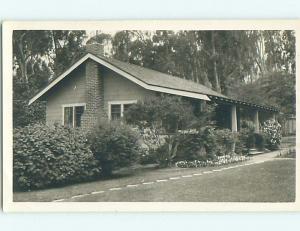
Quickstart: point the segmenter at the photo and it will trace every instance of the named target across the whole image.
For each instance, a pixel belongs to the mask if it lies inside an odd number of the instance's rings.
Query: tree
[[[40,58],[52,49],[52,42],[50,38],[50,34],[49,31],[27,31],[17,30],[13,32],[13,51],[14,71],[18,77],[25,85],[28,90],[29,86],[30,78],[34,75],[36,70],[40,70],[46,67],[45,61]]]
[[[246,84],[242,85],[234,91],[232,92],[231,96],[234,98],[238,98],[245,101],[252,102],[259,102],[259,104],[265,105],[274,106],[280,109],[280,114],[279,119],[284,120],[288,116],[296,113],[296,102],[295,79],[295,75],[283,72],[270,72],[263,77],[251,83]]]
[[[125,62],[129,62],[130,54],[130,47],[132,38],[132,34],[131,31],[127,31],[121,31],[116,33],[115,35],[112,43],[114,52],[114,56],[115,58]]]
[[[111,42],[112,38],[113,37],[109,34],[103,33],[100,31],[96,31],[96,35],[90,38],[87,42],[87,44],[93,44],[95,43],[102,44],[106,43]]]
[[[283,31],[263,31],[265,43],[265,51],[267,56],[266,61],[266,69],[270,72],[283,71],[295,74],[295,32],[290,30]]]
[[[55,74],[54,78],[60,74],[68,67],[77,60],[79,56],[81,56],[84,52],[83,40],[86,38],[86,32],[78,30],[79,31],[59,30],[51,31],[52,39],[54,46],[53,50],[50,52],[54,54],[49,56],[54,58],[51,63],[53,71]]]
[[[45,105],[41,102],[37,102],[33,105],[29,107],[28,102],[30,98],[46,85],[72,63],[80,54],[83,50],[82,44],[85,33],[85,31],[61,31],[39,30],[15,30],[13,33],[13,115],[14,127],[27,125],[27,124],[45,120]]]
[[[278,107],[280,111],[280,120],[291,114],[295,114],[295,93],[296,95],[295,86],[295,40],[294,31],[251,31],[250,34],[255,42],[250,46],[256,48],[256,54],[254,54],[254,60],[258,68],[255,78],[251,78],[251,81],[248,81],[232,84],[229,96],[251,102],[260,102],[260,104],[271,105]]]
[[[157,30],[159,31],[121,31],[116,34],[113,39],[113,56],[123,61],[139,65],[203,84],[220,92],[226,93],[230,90],[227,86],[238,80],[241,82],[254,73],[257,65],[255,61],[257,51],[252,47],[255,47],[257,36],[249,31],[167,31]]]

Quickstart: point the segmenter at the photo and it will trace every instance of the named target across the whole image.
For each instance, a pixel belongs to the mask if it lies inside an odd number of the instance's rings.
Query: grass
[[[137,170],[134,174],[130,173],[126,174],[122,178],[80,184],[59,188],[23,193],[14,193],[14,201],[51,201],[55,199],[68,198],[75,195],[86,194],[96,191],[102,190],[107,192],[101,194],[89,195],[79,198],[69,199],[65,201],[119,201],[134,202],[145,201],[154,202],[158,201],[179,202],[191,202],[195,201],[204,202],[291,202],[295,200],[295,160],[277,159],[276,160],[232,169],[228,169],[221,172],[215,172],[198,176],[189,177],[157,183],[155,181],[159,179],[166,179],[173,177],[208,171],[215,168],[193,169],[181,169],[177,168],[161,169],[154,170],[150,169]],[[142,184],[134,188],[127,188],[125,185],[153,181],[156,183],[147,185]],[[119,187],[123,189],[109,192],[109,188],[117,188]]]

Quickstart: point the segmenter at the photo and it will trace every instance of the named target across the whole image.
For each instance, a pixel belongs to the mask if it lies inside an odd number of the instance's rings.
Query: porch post
[[[232,105],[231,110],[231,128],[232,132],[237,132],[237,112],[236,105]]]
[[[254,117],[255,132],[258,133],[259,133],[259,117],[258,110],[255,110]]]

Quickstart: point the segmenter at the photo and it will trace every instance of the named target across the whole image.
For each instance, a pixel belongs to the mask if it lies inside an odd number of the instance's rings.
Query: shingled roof
[[[221,101],[232,104],[237,104],[242,105],[273,111],[278,111],[278,109],[274,107],[265,106],[243,101],[232,99],[205,86],[199,83],[174,76],[157,71],[151,69],[128,63],[124,62],[111,58],[106,57],[98,54],[86,52],[84,56],[78,60],[73,64],[62,74],[53,81],[29,101],[29,105],[39,98],[49,90],[78,66],[83,63],[86,59],[91,58],[100,63],[104,61],[106,65],[113,67],[118,70],[131,76],[137,81],[144,84],[146,86],[151,90],[153,88],[168,89],[171,91],[186,92],[185,96],[189,96],[197,98],[201,99],[201,95],[205,96],[207,100]]]
[[[118,68],[126,72],[149,85],[162,87],[191,92],[203,94],[210,96],[215,96],[224,98],[228,97],[211,89],[199,83],[193,82],[195,81],[187,80],[182,78],[156,71],[152,69],[146,68],[136,65],[124,62],[111,58],[103,57],[105,56],[95,55],[98,57],[108,62]]]

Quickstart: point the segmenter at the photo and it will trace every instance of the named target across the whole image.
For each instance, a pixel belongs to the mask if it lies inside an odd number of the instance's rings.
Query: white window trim
[[[62,107],[62,124],[64,127],[64,115],[65,107],[72,107],[73,109],[73,117],[72,126],[74,129],[75,123],[75,107],[79,106],[83,106],[85,111],[86,107],[86,103],[73,103],[71,104],[63,104]]]
[[[121,118],[123,117],[124,109],[124,104],[136,104],[137,102],[137,100],[123,100],[121,101],[108,101],[108,119],[111,120],[111,105],[116,105],[120,104],[121,106]]]

